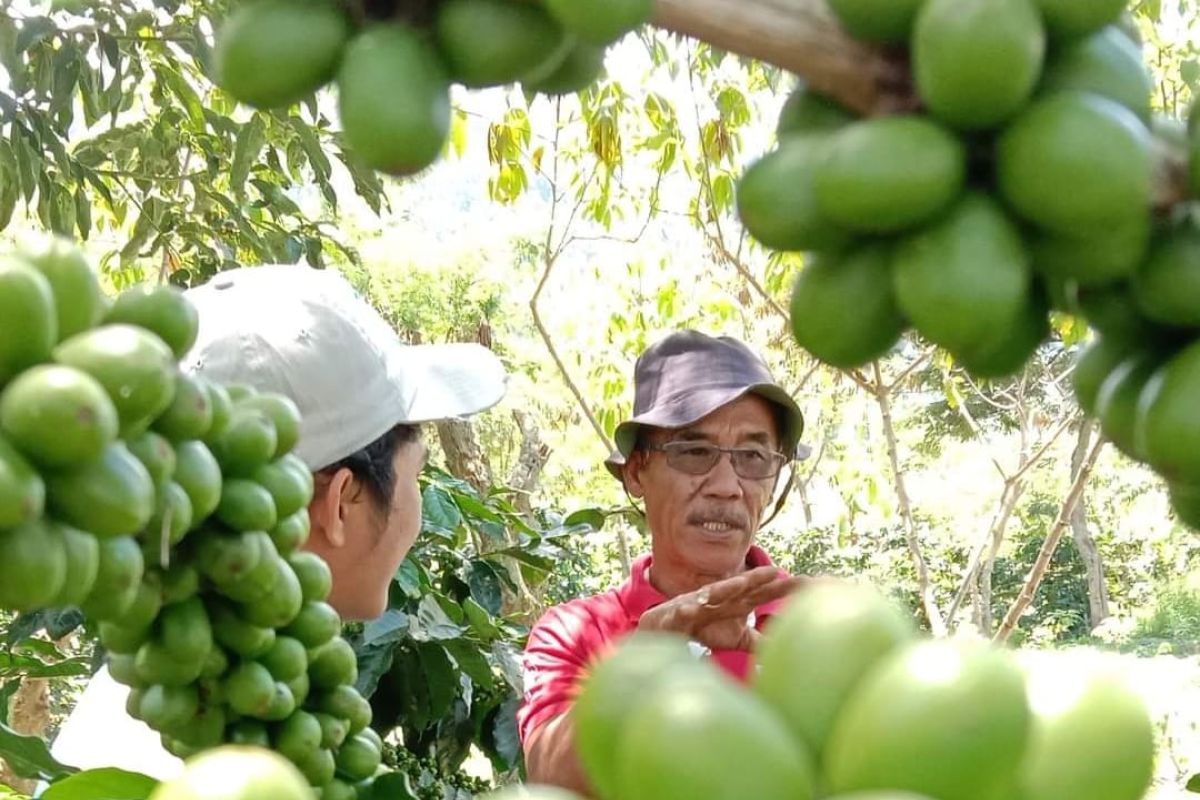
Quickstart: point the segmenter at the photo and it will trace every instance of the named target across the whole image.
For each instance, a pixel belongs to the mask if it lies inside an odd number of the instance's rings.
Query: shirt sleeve
[[[161,781],[169,780],[182,772],[183,762],[163,749],[160,735],[144,723],[128,715],[125,707],[129,689],[116,682],[104,666],[89,682],[76,705],[62,727],[51,748],[51,754],[62,763],[81,769],[113,767],[148,775]]]
[[[568,604],[548,610],[530,632],[524,655],[524,697],[517,714],[518,733],[523,746],[539,727],[569,710],[579,690],[579,684],[588,667],[595,648],[596,626],[582,604]]]

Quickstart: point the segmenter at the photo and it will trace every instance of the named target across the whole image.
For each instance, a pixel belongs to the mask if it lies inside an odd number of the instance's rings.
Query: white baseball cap
[[[330,465],[373,442],[396,425],[459,418],[491,408],[505,396],[507,375],[497,355],[479,344],[405,345],[385,320],[353,288],[339,272],[292,265],[266,265],[226,271],[185,293],[199,313],[199,338],[182,363],[184,369],[223,383],[241,383],[291,397],[302,414],[301,434],[295,452],[314,471]]]

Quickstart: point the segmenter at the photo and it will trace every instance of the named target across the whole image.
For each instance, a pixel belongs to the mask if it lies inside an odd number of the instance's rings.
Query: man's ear
[[[347,468],[340,468],[327,480],[317,480],[314,497],[309,507],[312,535],[322,537],[329,548],[336,548],[344,546],[346,542],[345,520],[348,507],[352,501],[356,482],[352,471]]]
[[[645,455],[643,450],[634,450],[628,457],[622,467],[623,481],[627,492],[634,498],[641,499],[644,495],[644,487],[642,481],[642,471],[645,465],[644,459]]]

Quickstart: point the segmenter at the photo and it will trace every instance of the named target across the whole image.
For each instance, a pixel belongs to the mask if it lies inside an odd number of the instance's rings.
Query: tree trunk
[[[508,485],[517,491],[515,504],[532,525],[533,519],[531,497],[539,486],[541,473],[549,459],[552,451],[542,440],[537,426],[527,413],[519,410],[513,410],[513,417],[522,435],[522,441],[517,461],[508,478]]]
[[[491,466],[472,425],[468,422],[457,420],[446,420],[436,424],[449,471],[454,475],[468,482],[484,497],[494,484]],[[540,605],[524,580],[519,563],[512,559],[505,558],[504,562],[511,580],[517,588],[514,592],[505,587],[503,613],[521,615],[534,614]],[[477,552],[484,553],[496,549],[474,534],[473,539]],[[507,534],[505,544],[515,544],[515,538]],[[529,447],[534,451],[540,453],[540,443]],[[530,473],[527,479],[536,481],[538,473]],[[522,452],[527,448],[523,441]]]
[[[797,494],[801,502],[801,508],[804,516],[806,528],[812,527],[813,518],[813,510],[808,491],[808,484],[804,480],[796,483]]]
[[[992,620],[992,581],[996,560],[1006,534],[1008,521],[1025,489],[1024,471],[1016,478],[1012,480],[1009,500],[997,525],[993,527],[989,550],[980,574],[980,631],[985,635],[990,635],[993,629]],[[1020,449],[1019,454],[1019,470],[1030,461],[1030,445],[1034,426],[1034,412],[1030,409],[1022,413],[1019,434]],[[1028,379],[1028,372],[1026,372],[1020,385],[1019,396],[1023,402]]]
[[[982,564],[973,586],[972,594],[974,623],[977,630],[981,635],[990,636],[993,630],[992,619],[992,578],[994,570],[994,560],[990,552]]]
[[[436,426],[449,472],[467,482],[481,494],[486,494],[494,483],[490,463],[478,440],[471,422],[451,419],[437,422]]]
[[[1044,543],[1021,591],[1006,615],[1001,626],[993,638],[998,643],[1006,642],[1033,600],[1037,590],[1044,577],[1070,517],[1073,513],[1105,441],[1102,437],[1091,447],[1075,476],[1074,481],[1063,503],[1061,510]]]
[[[934,636],[940,637],[946,634],[945,619],[938,607],[928,568],[921,549],[918,533],[912,511],[898,454],[898,444],[893,424],[889,391],[883,382],[877,362],[873,365],[875,382],[875,396],[880,409],[900,512],[904,523],[908,545],[917,574],[919,592],[924,613]]]
[[[1097,545],[1088,525],[1085,489],[1081,494],[1070,519],[1072,536],[1086,571],[1088,586],[1090,628],[1094,629],[1110,616],[1109,599],[1102,559]],[[1095,425],[1093,421],[1087,420],[1081,424],[1076,446],[1072,454],[1071,465],[1071,475],[1077,474],[1087,453]]]
[[[806,526],[811,527],[814,516],[813,509],[808,489],[816,474],[827,448],[828,442],[828,435],[822,437],[821,444],[810,466],[802,477],[795,481],[795,487],[800,498]]]
[[[998,553],[1004,541],[1009,520],[1025,489],[1024,479],[1018,479],[1012,486],[1002,507],[1000,515],[991,532],[991,539],[988,550],[979,572],[979,603],[978,614],[979,630],[985,635],[991,635],[993,627],[992,620],[992,582],[995,564]]]
[[[968,562],[967,570],[947,612],[948,622],[955,617],[962,603],[969,593],[973,604],[973,619],[977,620],[979,576],[984,560],[988,558],[991,543],[995,541],[997,530],[1005,530],[1018,498],[1015,482],[1010,478],[1005,480],[997,512],[985,536],[975,544]]]
[[[515,504],[531,526],[535,523],[531,499],[539,484],[541,474],[552,453],[551,448],[542,441],[538,427],[529,415],[519,410],[513,410],[513,417],[522,435],[522,440],[517,461],[508,478],[508,486],[515,490]],[[544,611],[543,593],[530,588],[525,582],[518,565],[515,561],[509,565],[510,573],[520,590],[506,605],[505,613],[518,615],[532,623]],[[510,537],[509,544],[516,544],[516,539]]]
[[[990,631],[990,623],[986,620],[990,615],[990,608],[985,611],[985,606],[990,606],[990,599],[986,604],[982,595],[983,588],[981,579],[977,576],[970,581],[969,590],[971,602],[971,623],[982,636]]]
[[[9,725],[16,733],[43,738],[50,725],[49,681],[45,679],[25,679],[9,702]],[[8,769],[7,765],[0,761],[0,784],[6,785],[20,793],[31,794],[36,784],[36,780],[19,778]]]

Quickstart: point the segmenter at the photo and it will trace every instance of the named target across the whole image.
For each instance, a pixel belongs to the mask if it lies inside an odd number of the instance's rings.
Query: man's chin
[[[744,566],[748,551],[751,543],[742,531],[731,531],[726,535],[712,535],[704,530],[705,535],[694,537],[689,559],[696,570],[702,574],[721,575],[732,574],[740,571]]]

